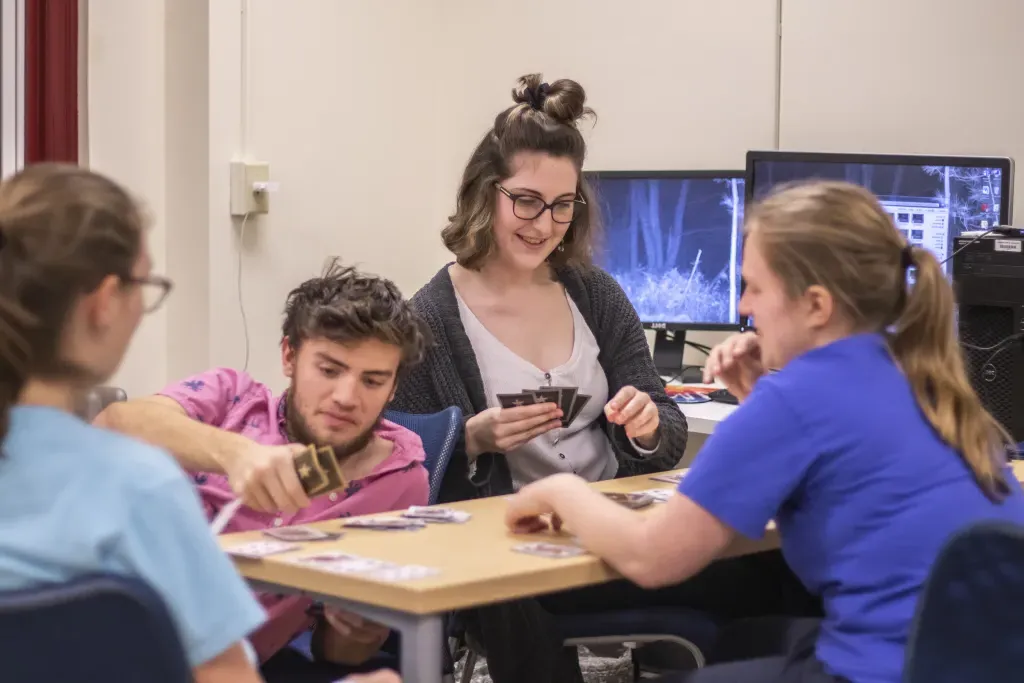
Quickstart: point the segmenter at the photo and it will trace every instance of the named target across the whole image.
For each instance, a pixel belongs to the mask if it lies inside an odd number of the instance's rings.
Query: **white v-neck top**
[[[598,420],[609,397],[607,378],[598,360],[599,348],[596,339],[571,297],[565,296],[572,314],[574,335],[572,354],[566,362],[545,372],[512,351],[491,333],[474,314],[456,290],[456,295],[461,320],[471,344],[481,373],[488,407],[500,406],[496,395],[518,393],[544,386],[577,386],[579,393],[592,396],[569,428],[557,428],[539,436],[506,454],[515,489],[549,475],[561,472],[575,473],[590,482],[612,478],[619,468],[613,448]]]

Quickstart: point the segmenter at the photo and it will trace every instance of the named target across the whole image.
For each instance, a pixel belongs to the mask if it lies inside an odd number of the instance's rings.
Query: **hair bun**
[[[556,121],[566,125],[575,125],[578,120],[593,115],[593,111],[586,106],[586,95],[582,86],[575,81],[568,79],[561,79],[550,84],[543,82],[542,74],[529,74],[519,78],[512,92],[513,99],[516,103],[529,105],[532,109],[542,112]]]

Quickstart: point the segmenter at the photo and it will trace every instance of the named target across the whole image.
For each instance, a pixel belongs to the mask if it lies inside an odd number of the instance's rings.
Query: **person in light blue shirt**
[[[256,683],[262,680],[246,650],[246,636],[264,622],[264,612],[213,537],[191,483],[169,454],[121,435],[88,425],[73,414],[86,390],[108,379],[116,371],[142,315],[159,307],[171,288],[170,281],[153,273],[140,209],[122,188],[103,176],[75,166],[43,164],[29,167],[0,184],[0,528],[0,592],[65,582],[90,573],[107,572],[140,579],[154,588],[168,608],[197,683]],[[398,680],[390,673],[355,680],[386,682]]]
[[[901,683],[906,643],[922,586],[943,545],[959,531],[979,521],[1003,520],[1024,525],[1024,494],[1006,463],[1011,437],[984,409],[970,386],[955,335],[953,291],[933,253],[907,243],[876,199],[865,189],[845,183],[809,183],[783,189],[751,207],[747,221],[740,314],[752,316],[758,331],[734,336],[712,350],[704,376],[717,378],[742,401],[736,411],[716,428],[667,505],[646,517],[617,506],[572,478],[553,478],[524,489],[509,503],[508,524],[525,532],[543,527],[540,515],[550,513],[573,530],[584,546],[642,585],[659,586],[689,577],[713,560],[738,535],[759,539],[772,519],[778,524],[786,561],[808,589],[822,597],[826,615],[820,622],[795,624],[786,636],[743,628],[746,639],[771,636],[788,644],[785,653],[717,664],[668,680],[707,683]],[[917,277],[908,289],[908,269]]]

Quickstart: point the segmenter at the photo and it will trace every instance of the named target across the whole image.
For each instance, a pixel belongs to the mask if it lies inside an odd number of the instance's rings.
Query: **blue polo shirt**
[[[66,413],[52,408],[19,406],[11,410],[9,431],[0,454],[0,592],[65,582],[84,575],[105,572],[141,579],[155,589],[169,610],[190,663],[194,669],[240,641],[265,621],[264,611],[211,534],[193,486],[172,458],[165,452],[118,434],[95,428]]]
[[[959,529],[978,520],[998,519],[1024,523],[1024,497],[1011,472],[1006,471],[1012,494],[1000,503],[992,503],[979,488],[960,456],[939,438],[919,408],[909,384],[891,356],[883,336],[870,334],[849,337],[795,358],[781,372],[759,379],[752,394],[710,437],[678,490],[743,535],[758,539],[773,518],[781,531],[783,552],[787,562],[810,591],[823,597],[826,614],[817,644],[817,655],[828,672],[856,683],[900,683],[907,637],[920,589],[942,545]]]

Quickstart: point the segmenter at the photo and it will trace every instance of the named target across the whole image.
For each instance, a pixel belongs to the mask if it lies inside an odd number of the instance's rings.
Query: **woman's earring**
[[[562,252],[564,252],[565,246],[564,247],[564,242],[560,242],[557,247],[557,251]]]

